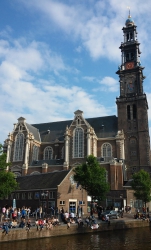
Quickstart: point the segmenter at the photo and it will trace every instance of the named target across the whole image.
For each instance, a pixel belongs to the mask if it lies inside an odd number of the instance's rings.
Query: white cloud
[[[116,92],[119,90],[119,86],[117,80],[113,79],[115,78],[109,77],[104,77],[100,82],[100,84],[104,86],[105,87],[107,91]]]
[[[94,92],[99,91],[103,91],[107,92],[105,91],[112,92],[117,92],[119,89],[119,85],[117,81],[118,80],[116,80],[112,77],[107,76],[100,80],[101,79],[91,76],[87,76],[83,77],[84,80],[95,83],[98,83],[102,86],[98,88],[94,88],[93,90]]]
[[[73,112],[78,109],[82,109],[87,117],[102,115],[108,115],[112,112],[97,102],[94,96],[89,94],[81,88],[70,84],[66,74],[67,70],[70,73],[74,72],[77,76],[79,72],[72,68],[72,67],[65,64],[63,58],[59,55],[49,50],[45,44],[34,42],[29,43],[26,41],[21,39],[13,41],[12,38],[11,45],[7,42],[0,42],[0,50],[2,53],[0,68],[0,98],[1,102],[0,111],[1,115],[0,120],[1,125],[0,130],[1,137],[0,142],[4,140],[9,131],[12,131],[14,122],[16,122],[17,118],[21,116],[25,117],[28,123],[45,122],[69,119],[73,118]]]
[[[79,1],[71,2],[71,4],[65,2],[48,0],[34,0],[28,1],[22,0],[26,6],[34,11],[38,11],[42,17],[47,19],[46,26],[50,26],[52,22],[56,29],[60,29],[70,35],[71,39],[76,38],[74,39],[80,38],[82,46],[88,51],[93,59],[97,59],[101,57],[105,57],[112,61],[119,61],[120,56],[120,52],[117,45],[120,45],[121,41],[123,40],[121,32],[121,28],[124,26],[128,13],[127,6],[131,6],[131,11],[132,15],[136,21],[136,24],[138,24],[141,31],[139,37],[142,42],[141,46],[143,49],[144,56],[148,56],[148,53],[151,54],[150,46],[148,49],[143,45],[147,43],[149,45],[150,40],[149,37],[149,28],[151,24],[150,14],[151,4],[151,0],[146,0],[145,3],[140,0],[134,1],[127,0],[127,2],[121,2],[121,0],[94,1],[90,5],[82,3]],[[145,17],[142,22],[143,15]]]

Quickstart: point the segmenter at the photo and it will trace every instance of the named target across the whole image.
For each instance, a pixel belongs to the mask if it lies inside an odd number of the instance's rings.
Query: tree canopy
[[[94,156],[91,155],[87,157],[86,162],[81,165],[77,166],[74,170],[75,175],[74,176],[74,180],[84,189],[85,189],[92,198],[92,199],[103,200],[106,198],[106,195],[109,190],[110,189],[109,184],[106,180],[106,171],[104,167],[100,167],[99,163],[98,162]]]
[[[10,165],[10,163],[6,163],[6,159],[7,155],[6,153],[3,153],[3,148],[1,143],[0,145],[0,170],[2,170],[6,169],[6,167]]]
[[[134,195],[136,198],[137,199],[141,200],[145,203],[145,207],[146,207],[146,203],[150,201],[151,201],[151,181],[149,173],[143,170],[141,170],[138,172],[133,174],[133,179],[131,184],[132,188],[134,191]]]
[[[2,200],[5,196],[6,197],[12,193],[10,192],[12,192],[18,188],[18,183],[16,182],[15,175],[11,172],[7,172],[6,169],[7,166],[11,164],[10,163],[6,163],[6,157],[7,157],[6,153],[3,153],[3,149],[1,143],[0,146],[0,197]]]

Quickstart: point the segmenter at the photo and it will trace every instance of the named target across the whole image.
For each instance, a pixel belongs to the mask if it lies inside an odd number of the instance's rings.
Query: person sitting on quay
[[[46,222],[45,226],[46,224],[46,229],[52,230],[53,228],[52,220],[50,218],[46,218]]]
[[[1,232],[6,234],[4,235],[8,234],[8,229],[9,231],[8,227],[8,223],[6,219],[5,220],[3,224],[3,228],[2,226],[3,232]]]
[[[38,219],[36,219],[35,224],[38,232],[39,226]]]
[[[58,218],[57,219],[54,215],[51,220],[52,221],[52,225],[55,226],[61,225],[60,224]]]
[[[23,229],[25,226],[25,218],[21,218],[21,223],[20,221],[19,227]]]
[[[42,219],[39,219],[38,221],[39,227],[40,232],[44,227],[44,223]]]
[[[26,224],[26,230],[29,231],[31,227],[31,221],[29,219]]]
[[[67,221],[67,229],[71,228],[70,227],[71,220],[68,216]]]
[[[70,218],[70,222],[71,224],[75,224],[76,223],[74,218]]]
[[[90,220],[88,216],[87,216],[85,220],[85,221],[87,225],[88,228],[90,225]]]
[[[69,215],[70,218],[75,218],[75,216],[74,212],[71,212]]]
[[[83,221],[81,217],[80,217],[77,219],[78,227],[83,227],[84,225]]]

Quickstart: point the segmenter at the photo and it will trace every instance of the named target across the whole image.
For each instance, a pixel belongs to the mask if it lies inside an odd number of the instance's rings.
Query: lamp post
[[[49,195],[49,191],[48,190],[43,192],[42,191],[41,196],[45,199],[47,199],[46,211],[46,215],[48,218],[48,201]]]

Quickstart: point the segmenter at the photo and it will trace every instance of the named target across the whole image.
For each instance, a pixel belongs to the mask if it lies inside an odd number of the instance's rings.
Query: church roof
[[[41,174],[35,175],[28,175],[19,177],[18,176],[16,180],[19,184],[19,190],[17,191],[35,190],[43,190],[48,189],[57,188],[57,185],[61,184],[61,183],[66,176],[69,172],[70,170],[65,170],[61,171]]]
[[[72,121],[73,120],[68,120],[64,121],[60,121],[47,123],[35,124],[31,125],[38,129],[41,137],[41,141],[43,142],[47,142],[54,141],[57,139],[60,141],[63,141],[64,139],[64,135],[66,127],[71,125]],[[115,115],[113,116],[99,117],[93,118],[89,118],[85,119],[91,126],[94,130],[98,138],[115,137],[117,133],[118,129],[118,123],[117,118]]]
[[[28,129],[34,136],[35,140],[39,141],[40,143],[41,140],[39,132],[39,130],[33,126],[27,123],[26,124],[26,125]]]

